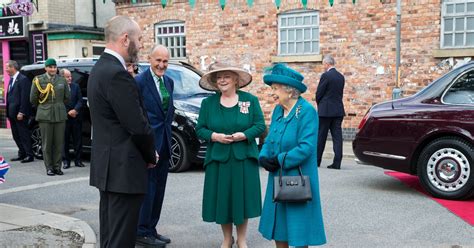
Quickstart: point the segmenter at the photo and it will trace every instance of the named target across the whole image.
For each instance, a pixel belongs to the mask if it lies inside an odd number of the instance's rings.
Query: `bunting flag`
[[[302,0],[302,4],[304,9],[307,9],[307,0]],[[353,0],[353,1],[354,1],[355,0]]]
[[[219,0],[220,6],[222,10],[224,10],[226,2],[226,0]]]
[[[132,0],[132,4],[136,4],[137,2],[137,0]]]
[[[253,6],[254,0],[247,0],[247,4],[250,8],[251,7]]]
[[[333,6],[334,2],[334,0],[329,0],[329,3],[331,7]]]
[[[279,9],[281,4],[281,0],[275,0],[275,4],[277,8],[278,9]]]
[[[356,0],[352,0],[352,3],[355,4],[356,2]]]
[[[3,8],[0,8],[0,17],[4,16],[3,15]]]
[[[162,9],[163,8],[165,8],[167,4],[167,1],[165,0],[161,0]]]
[[[189,3],[192,9],[193,8],[195,7],[196,0],[189,0]]]

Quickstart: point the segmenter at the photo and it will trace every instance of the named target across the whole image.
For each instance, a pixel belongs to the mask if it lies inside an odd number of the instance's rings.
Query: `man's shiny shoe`
[[[10,161],[21,161],[27,157],[24,156],[18,156],[18,157],[10,159]]]
[[[63,169],[67,169],[70,168],[70,161],[63,161]]]
[[[157,233],[156,238],[168,244],[171,243],[171,239],[163,235],[159,234],[158,235]]]
[[[53,170],[53,172],[57,175],[63,175],[64,173],[60,170],[62,169],[56,169],[58,170]]]
[[[22,161],[21,159],[21,163],[26,163],[33,162],[34,161],[34,157],[32,156],[29,156],[25,157]]]
[[[53,170],[49,169],[48,169],[46,174],[49,176],[55,176],[56,175]]]
[[[329,169],[334,169],[339,170],[341,169],[333,166],[334,165],[330,165],[326,167]]]
[[[136,245],[147,247],[156,247],[161,248],[166,247],[166,243],[152,236],[137,236],[136,239]]]
[[[76,161],[75,164],[76,167],[85,167],[85,165],[80,161]]]

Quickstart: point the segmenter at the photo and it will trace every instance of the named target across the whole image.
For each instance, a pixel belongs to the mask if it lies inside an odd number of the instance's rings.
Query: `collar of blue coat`
[[[276,116],[276,119],[274,120],[288,122],[296,115],[297,111],[298,113],[301,109],[302,104],[304,100],[301,96],[300,96],[288,115],[286,116],[288,117],[283,117],[283,108],[281,105],[277,105],[277,106],[275,109],[274,115]]]

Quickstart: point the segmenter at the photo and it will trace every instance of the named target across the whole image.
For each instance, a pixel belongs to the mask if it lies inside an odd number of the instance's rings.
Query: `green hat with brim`
[[[48,58],[45,62],[45,67],[52,66],[56,66],[57,64],[56,65],[56,60],[52,58]]]
[[[300,73],[284,64],[279,63],[268,69],[266,71],[267,74],[263,76],[264,83],[270,86],[274,83],[280,84],[287,85],[296,89],[303,93],[307,90],[307,86],[303,82],[304,76]]]

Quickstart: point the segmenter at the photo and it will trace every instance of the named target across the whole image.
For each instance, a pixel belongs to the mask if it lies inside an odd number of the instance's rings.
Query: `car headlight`
[[[181,115],[186,117],[188,121],[192,122],[193,124],[197,124],[198,116],[200,116],[196,113],[194,113],[186,111],[176,109],[175,112],[176,114]]]

